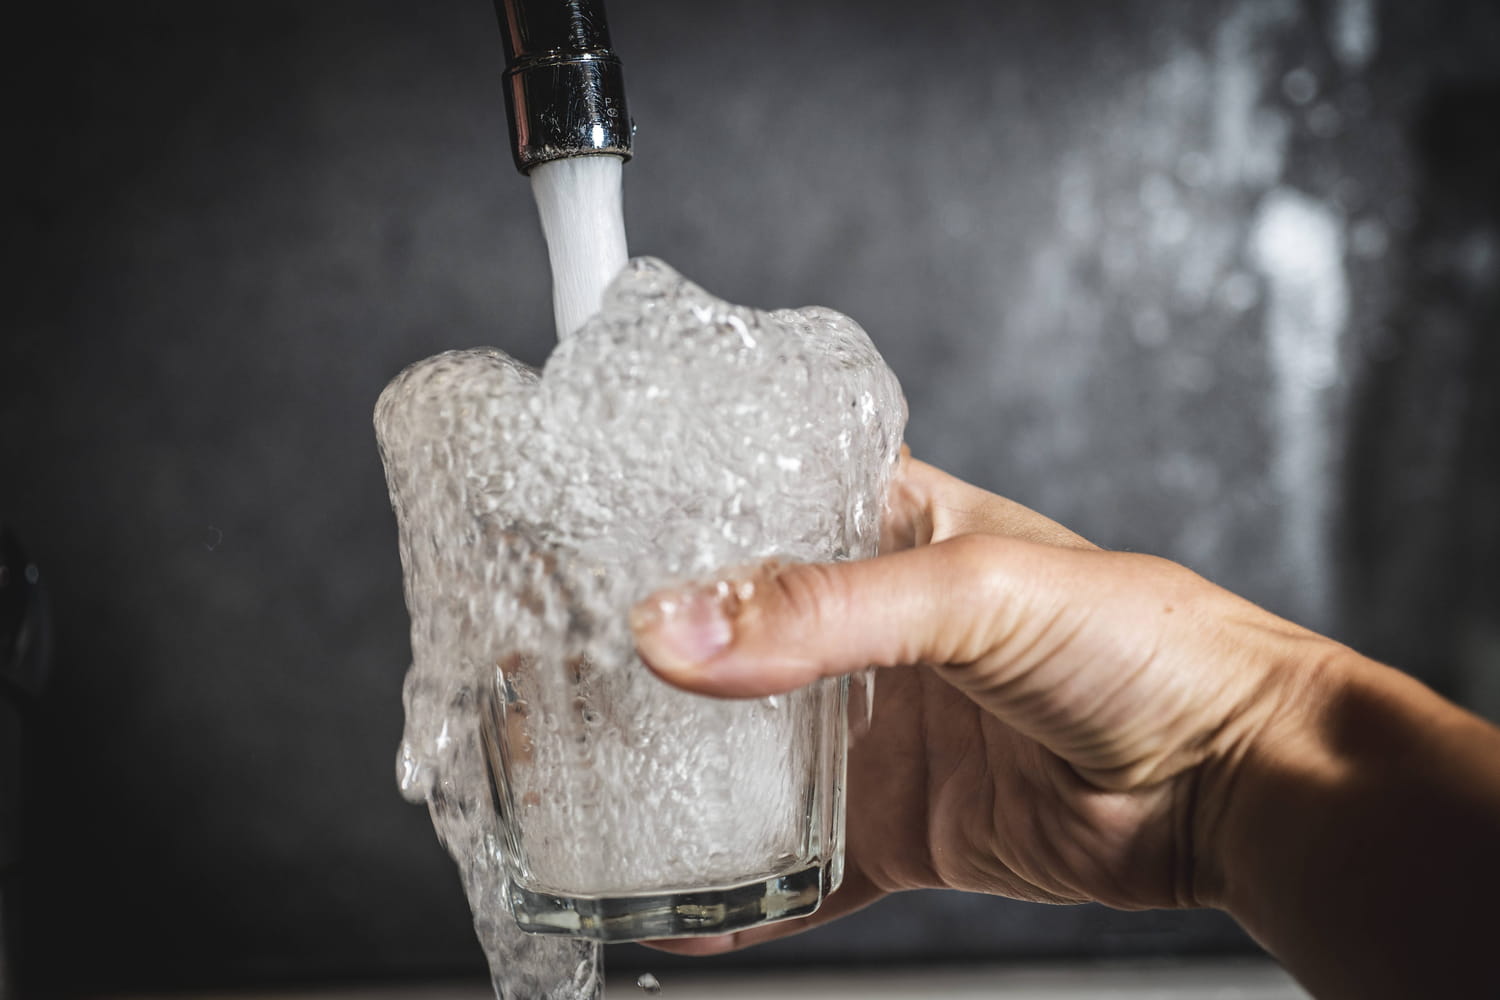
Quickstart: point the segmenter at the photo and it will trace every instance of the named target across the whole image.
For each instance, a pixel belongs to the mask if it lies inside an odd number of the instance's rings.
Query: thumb
[[[632,608],[631,623],[642,659],[663,679],[684,689],[724,697],[755,697],[791,691],[820,678],[851,673],[870,666],[980,662],[1010,632],[1048,595],[1024,581],[1037,578],[1035,562],[1049,552],[1065,553],[1050,546],[995,536],[970,535],[869,560],[831,564],[766,564],[715,582],[656,593]]]

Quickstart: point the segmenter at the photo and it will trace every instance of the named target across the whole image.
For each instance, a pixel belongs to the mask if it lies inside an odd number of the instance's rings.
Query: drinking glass
[[[812,912],[842,879],[844,781],[847,740],[847,679],[829,679],[784,696],[725,702],[684,693],[659,681],[632,655],[627,663],[600,664],[583,655],[566,661],[516,654],[497,672],[482,712],[481,728],[502,835],[511,912],[522,929],[536,933],[561,933],[608,942],[726,932]]]

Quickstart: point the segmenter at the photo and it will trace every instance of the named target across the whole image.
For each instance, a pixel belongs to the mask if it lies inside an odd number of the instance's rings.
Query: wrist
[[[1322,639],[1323,645],[1278,663],[1262,722],[1205,783],[1197,840],[1204,853],[1202,902],[1225,909],[1318,996],[1371,998],[1428,995],[1491,995],[1500,971],[1488,961],[1493,929],[1469,917],[1452,892],[1492,899],[1500,890],[1495,844],[1500,843],[1500,732],[1405,675]]]
[[[1215,749],[1200,770],[1192,820],[1195,895],[1199,904],[1226,910],[1246,924],[1263,884],[1257,866],[1246,862],[1267,854],[1275,835],[1308,815],[1341,779],[1343,768],[1334,735],[1344,702],[1367,680],[1366,673],[1376,665],[1334,641],[1311,635],[1269,644],[1262,653],[1264,678],[1252,703],[1221,730]]]

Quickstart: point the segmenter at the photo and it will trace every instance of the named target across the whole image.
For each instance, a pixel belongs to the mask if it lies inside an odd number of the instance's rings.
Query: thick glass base
[[[538,934],[560,934],[606,942],[621,942],[647,939],[724,934],[764,923],[806,915],[815,911],[826,893],[832,890],[825,865],[818,864],[791,873],[731,887],[652,894],[601,897],[565,896],[529,890],[513,884],[510,890],[511,909],[521,930]]]

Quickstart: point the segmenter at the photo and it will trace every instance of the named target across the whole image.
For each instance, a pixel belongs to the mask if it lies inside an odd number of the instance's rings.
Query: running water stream
[[[607,286],[628,262],[622,200],[622,159],[614,155],[566,157],[536,166],[529,175],[549,253],[553,285],[554,312],[558,336],[562,340],[577,331],[600,307]]]

